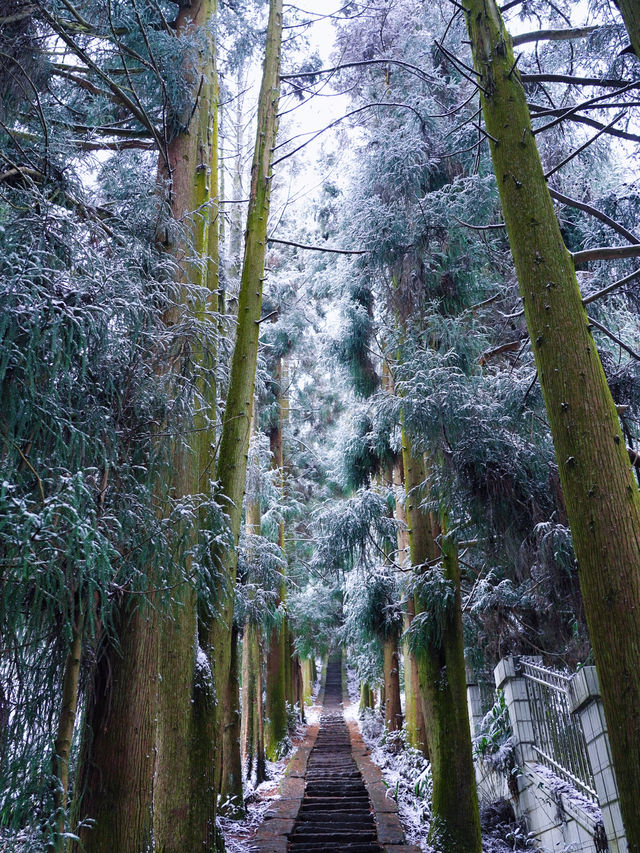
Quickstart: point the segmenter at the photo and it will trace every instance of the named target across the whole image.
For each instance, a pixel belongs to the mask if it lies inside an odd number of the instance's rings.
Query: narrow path
[[[341,656],[328,662],[324,688],[323,711],[318,725],[310,726],[305,739],[290,762],[281,785],[280,795],[266,814],[249,847],[250,853],[343,853],[420,853],[419,848],[407,843],[399,820],[395,801],[388,797],[380,769],[372,763],[355,721],[344,722],[343,702],[348,705],[347,697],[343,696]]]
[[[353,758],[351,741],[342,710],[342,675],[340,658],[333,658],[328,662],[323,713],[320,720],[320,730],[308,759],[304,797],[289,842],[289,853],[306,853],[310,851],[350,851],[354,853],[382,853],[383,849],[377,841],[377,833],[369,797],[360,772]]]

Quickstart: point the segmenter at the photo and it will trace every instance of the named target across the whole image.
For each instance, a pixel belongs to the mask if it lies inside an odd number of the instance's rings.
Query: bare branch
[[[634,257],[640,257],[640,244],[633,245],[606,247],[597,247],[580,251],[572,254],[575,266],[576,265],[591,261],[608,260],[616,260]]]
[[[571,198],[550,187],[549,191],[552,197],[563,204],[582,210],[588,213],[606,224],[626,239],[632,244],[636,244],[640,243],[640,239],[621,224],[616,221],[603,212],[585,202]]]
[[[540,127],[534,129],[534,135],[546,131],[566,119],[583,122],[599,128],[605,127],[602,123],[576,115],[580,111],[597,104],[608,98],[615,97],[631,89],[640,87],[640,81],[634,81],[634,82],[624,86],[614,92],[596,96],[569,108],[556,110],[547,110],[546,113],[557,115],[557,118]],[[629,138],[635,141],[640,141],[640,136],[630,134],[610,128],[607,132],[613,135],[621,136],[623,138]],[[535,110],[535,105],[530,105],[530,109]],[[531,118],[535,118],[534,114]]]
[[[584,306],[596,300],[605,296],[624,285],[639,277],[640,277],[640,269],[639,269],[605,287],[598,291],[584,297],[582,301]]]
[[[578,77],[570,75],[547,73],[539,73],[537,74],[521,74],[521,79],[523,83],[553,82],[566,83],[572,85],[616,88],[617,87],[628,87],[633,85],[634,81],[623,80],[614,78]]]
[[[555,41],[568,40],[586,37],[599,29],[599,26],[589,26],[588,27],[552,30],[539,30],[520,34],[513,36],[512,41],[514,46],[541,41]]]
[[[605,127],[601,129],[584,143],[568,155],[554,167],[544,175],[546,180],[552,175],[559,170],[573,159],[607,131],[624,116],[625,116],[627,111],[623,110]]]
[[[353,110],[336,119],[316,132],[306,141],[291,151],[277,159],[273,160],[272,167],[292,156],[312,142],[320,135],[338,124],[342,121],[365,110],[376,107],[391,107],[408,109],[415,114],[421,123],[421,127],[424,132],[425,126],[424,121],[418,112],[414,108],[409,105],[401,103],[383,102],[373,102]],[[287,142],[281,143],[275,147],[278,148],[293,140],[287,140]],[[294,136],[292,139],[299,138]]]
[[[640,354],[638,353],[626,344],[609,329],[589,316],[588,319],[591,324],[606,335],[634,358],[640,362]]]
[[[401,60],[393,59],[383,59],[381,58],[345,63],[332,67],[315,71],[307,72],[280,74],[280,80],[295,80],[307,77],[314,77],[318,75],[331,73],[350,68],[362,67],[379,64],[386,65],[395,65],[404,68],[420,78],[429,82],[435,82],[435,78],[416,66]]]
[[[317,251],[335,254],[348,255],[362,255],[370,253],[365,250],[347,250],[329,247],[317,246],[305,244],[301,244],[296,242],[279,239],[278,238],[268,237],[267,242],[299,248],[306,250]]]

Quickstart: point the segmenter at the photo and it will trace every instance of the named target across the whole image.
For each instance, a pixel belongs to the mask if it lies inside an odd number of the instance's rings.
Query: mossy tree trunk
[[[271,760],[275,760],[279,757],[283,744],[286,740],[288,733],[286,706],[286,675],[285,671],[286,653],[286,625],[284,620],[269,632],[269,640],[266,651],[265,712],[265,754]]]
[[[281,621],[269,631],[267,650],[266,675],[266,697],[265,746],[267,757],[273,761],[280,753],[282,745],[288,734],[286,707],[287,700],[291,701],[293,689],[291,650],[288,622],[286,614],[282,613]],[[283,372],[282,357],[276,360],[273,379],[277,389],[277,421],[271,425],[269,437],[273,468],[278,472],[280,493],[284,491],[284,463],[283,430],[286,401],[283,391]],[[278,604],[283,611],[286,597],[285,577],[283,572],[280,584]],[[284,522],[280,521],[278,534],[281,551],[285,556],[285,535]]]
[[[454,601],[447,609],[442,632],[434,631],[432,625],[415,653],[433,782],[431,840],[440,853],[481,853],[480,822],[467,705],[459,567],[454,543],[440,533],[439,527],[431,513],[421,506],[427,474],[427,468],[423,456],[414,452],[407,431],[403,430],[402,439],[406,497],[406,510],[412,564],[421,575],[434,570],[432,564],[441,557],[444,577],[454,588]],[[415,598],[416,613],[420,614],[424,608],[418,593]]]
[[[304,684],[303,679],[302,666],[301,661],[292,644],[293,652],[292,661],[293,659],[293,679],[294,705],[298,707],[299,718],[301,722],[305,722]]]
[[[265,780],[266,776],[264,733],[263,683],[262,670],[261,628],[252,618],[245,623],[242,645],[242,688],[240,746],[241,761],[248,779],[255,777],[256,785]],[[261,525],[261,508],[259,490],[246,504],[246,523],[248,535],[260,535]],[[254,435],[257,416],[255,402],[252,414],[252,431]]]
[[[590,637],[595,656],[619,790],[622,815],[630,851],[640,851],[640,619],[640,496],[630,465],[616,410],[582,303],[571,256],[564,245],[532,131],[525,95],[514,58],[511,40],[494,0],[473,0],[468,3],[467,24],[480,85],[482,106],[508,235],[550,427],[572,536]]]
[[[417,665],[414,655],[406,638],[402,643],[402,651],[404,663],[405,711],[405,722],[407,734],[407,740],[410,746],[419,749],[428,755],[424,717],[419,692]],[[409,536],[405,508],[405,499],[400,499],[397,495],[395,506],[395,517],[400,524],[397,535],[397,544],[399,560],[404,561],[410,558]],[[401,457],[394,466],[393,473],[393,482],[395,487],[404,489],[404,470]],[[403,618],[403,626],[405,633],[409,628],[415,613],[415,606],[412,596],[407,603],[407,610]]]
[[[368,709],[373,709],[375,706],[375,696],[374,692],[368,683],[362,680],[360,687],[360,700],[359,709],[361,713]]]
[[[78,689],[84,627],[84,613],[80,605],[75,615],[71,640],[65,663],[62,687],[62,698],[54,749],[52,775],[55,781],[54,799],[55,811],[55,834],[53,848],[54,853],[63,853],[66,846],[66,838],[65,834],[67,814],[69,786],[69,764],[78,700]]]
[[[156,617],[152,607],[134,604],[128,596],[118,609],[115,626],[119,639],[119,648],[109,639],[98,653],[86,699],[79,767],[75,787],[74,817],[77,822],[89,817],[94,824],[84,823],[77,831],[80,841],[72,844],[72,849],[84,853],[137,853],[150,848],[152,836],[152,794],[157,658],[157,636],[154,623]]]
[[[200,286],[202,295],[195,304],[196,317],[201,324],[199,337],[191,344],[199,396],[190,451],[177,442],[172,461],[171,498],[208,492],[216,425],[215,344],[215,321],[210,317],[218,308],[218,276],[217,209],[218,175],[217,163],[218,93],[215,44],[211,36],[200,39],[199,67],[189,82],[196,105],[189,128],[175,137],[168,148],[168,163],[161,162],[161,172],[168,183],[172,216],[188,226],[191,246],[167,246],[180,259],[185,286],[182,305],[177,306],[169,323],[179,320],[181,312],[192,308],[191,285]],[[214,719],[214,688],[211,669],[199,648],[196,591],[190,583],[177,583],[169,612],[160,622],[159,669],[157,716],[158,723],[154,785],[154,840],[158,853],[187,853],[214,850],[216,801],[212,768],[218,745]],[[178,34],[212,33],[218,0],[208,0],[196,6],[181,6],[177,22]]]
[[[256,785],[266,779],[264,732],[263,687],[262,668],[262,655],[259,626],[251,623],[245,626],[242,650],[242,714],[241,737],[241,756],[247,778],[250,779],[255,776]]]
[[[301,659],[302,687],[302,700],[304,704],[311,704],[314,682],[315,684],[314,669],[314,661],[312,657]]]
[[[222,696],[222,754],[221,801],[225,806],[225,814],[238,818],[244,815],[244,810],[242,775],[242,764],[240,744],[241,738],[241,718],[239,697],[238,646],[238,629],[234,622],[232,632],[231,655],[229,679],[229,690]]]
[[[428,759],[428,748],[425,722],[420,693],[418,678],[418,669],[416,659],[407,640],[403,640],[402,647],[404,666],[405,708],[405,719],[408,744],[422,751]],[[407,603],[407,611],[403,620],[404,632],[408,630],[415,615],[415,604],[412,596]]]
[[[271,177],[271,161],[276,138],[279,95],[279,77],[282,23],[282,0],[271,0],[270,5],[262,83],[259,96],[256,141],[252,166],[244,255],[238,303],[237,328],[221,435],[217,469],[219,494],[228,517],[233,546],[215,555],[222,567],[223,576],[216,590],[218,614],[208,627],[209,652],[214,671],[216,688],[219,695],[228,690],[231,652],[231,628],[233,620],[233,599],[237,562],[237,552],[246,475],[251,413],[257,360]]]
[[[401,705],[400,691],[398,637],[394,634],[385,638],[383,642],[383,657],[384,661],[383,668],[385,688],[385,703],[384,710],[385,726],[388,731],[396,731],[402,728],[403,720]]]

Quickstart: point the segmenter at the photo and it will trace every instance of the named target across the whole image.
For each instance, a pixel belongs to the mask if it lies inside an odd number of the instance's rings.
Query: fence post
[[[528,697],[525,680],[519,672],[518,659],[512,655],[499,661],[494,671],[494,676],[497,689],[503,690],[513,732],[517,765],[523,768],[527,761],[535,761],[533,746],[535,739],[533,723]]]
[[[571,712],[579,716],[583,729],[606,834],[610,853],[626,853],[627,847],[618,799],[618,788],[610,753],[607,729],[596,670],[592,665],[579,670],[569,683],[569,705]]]
[[[472,738],[476,736],[480,730],[482,721],[484,717],[482,705],[482,699],[481,690],[475,673],[472,667],[467,664],[466,669],[467,703]]]

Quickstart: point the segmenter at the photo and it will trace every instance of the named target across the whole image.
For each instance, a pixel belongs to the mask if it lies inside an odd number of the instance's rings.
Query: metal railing
[[[520,662],[521,673],[525,680],[535,736],[534,749],[543,764],[594,802],[598,803],[593,774],[588,755],[585,737],[580,720],[570,712],[568,698],[570,676],[546,668],[521,657]]]

